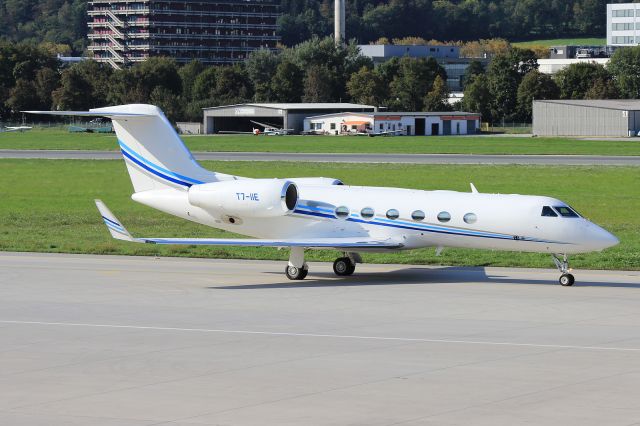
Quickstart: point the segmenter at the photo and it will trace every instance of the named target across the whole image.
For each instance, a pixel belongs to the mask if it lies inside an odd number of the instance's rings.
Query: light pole
[[[334,37],[336,45],[342,44],[346,40],[345,33],[346,26],[345,19],[345,0],[335,0],[334,13]]]

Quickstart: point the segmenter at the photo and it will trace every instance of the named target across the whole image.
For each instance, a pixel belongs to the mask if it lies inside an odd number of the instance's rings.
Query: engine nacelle
[[[241,180],[223,181],[190,186],[188,193],[188,199],[190,204],[204,209],[208,211],[236,217],[253,217],[258,218],[282,216],[293,211],[297,204],[299,196],[297,186],[291,181],[276,179],[245,179]]]
[[[321,177],[312,177],[310,178],[290,178],[289,180],[299,185],[311,185],[324,186],[341,185],[345,185],[342,181],[338,179]]]

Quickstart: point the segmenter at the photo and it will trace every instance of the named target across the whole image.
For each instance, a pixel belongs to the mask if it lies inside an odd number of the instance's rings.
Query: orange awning
[[[343,124],[348,125],[363,125],[370,124],[370,122],[368,121],[345,121],[347,122],[343,122]]]

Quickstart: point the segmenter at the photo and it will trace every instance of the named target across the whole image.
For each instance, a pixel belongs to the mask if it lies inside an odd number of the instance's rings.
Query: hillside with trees
[[[620,3],[624,0],[564,0],[560,1],[540,0],[347,0],[347,37],[364,45],[384,37],[388,39],[414,37],[429,39],[464,41],[494,38],[502,38],[510,40],[523,40],[605,34],[605,11],[607,2]],[[0,0],[0,39],[16,42],[24,41],[68,46],[76,53],[80,53],[86,45],[86,0]],[[282,43],[287,46],[296,45],[315,36],[322,37],[333,34],[333,0],[280,0],[282,15],[278,22]]]

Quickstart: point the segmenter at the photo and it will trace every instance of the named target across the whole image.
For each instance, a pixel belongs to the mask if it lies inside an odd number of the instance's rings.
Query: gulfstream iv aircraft
[[[428,247],[452,247],[549,253],[561,273],[560,284],[569,286],[574,283],[567,260],[569,254],[603,250],[619,243],[616,237],[583,217],[561,200],[542,196],[480,194],[472,184],[470,193],[447,191],[425,191],[409,189],[349,186],[336,179],[327,178],[253,179],[206,170],[196,162],[159,108],[149,105],[124,105],[96,109],[86,112],[33,112],[60,115],[108,117],[112,120],[133,187],[132,200],[175,216],[205,225],[253,237],[258,239],[159,238],[134,238],[100,199],[96,204],[104,222],[113,238],[138,243],[165,244],[249,246],[290,248],[290,257],[285,272],[289,279],[302,280],[309,270],[304,258],[304,249],[334,249],[343,253],[334,263],[334,272],[341,276],[351,275],[361,260],[359,253],[407,250]]]

